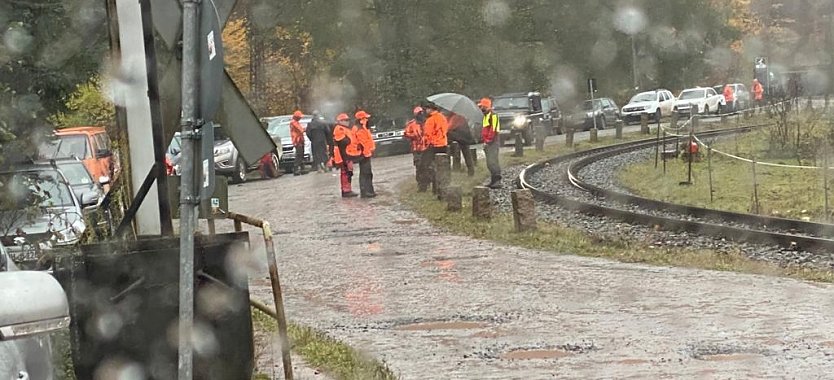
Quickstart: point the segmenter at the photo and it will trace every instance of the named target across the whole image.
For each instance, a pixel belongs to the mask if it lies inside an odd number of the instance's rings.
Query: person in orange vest
[[[418,183],[418,192],[425,192],[430,184],[435,185],[435,180],[434,159],[436,154],[441,153],[447,153],[448,147],[447,135],[448,129],[448,125],[445,117],[434,103],[429,102],[422,108],[426,109],[428,116],[423,129],[424,133],[423,140],[426,148],[421,156],[419,170],[426,174]]]
[[[295,153],[293,168],[293,174],[297,176],[307,173],[303,170],[304,160],[304,154],[305,141],[304,137],[305,133],[305,128],[301,125],[300,121],[304,114],[300,110],[296,110],[293,114],[292,120],[290,121],[291,139],[294,147]]]
[[[472,177],[475,173],[475,163],[470,146],[474,144],[475,142],[467,121],[464,117],[456,113],[452,112],[447,116],[448,129],[447,138],[451,141],[457,142],[463,156],[467,169],[468,176]]]
[[[409,120],[404,131],[404,137],[411,142],[411,150],[413,158],[413,164],[415,168],[415,177],[417,180],[418,184],[421,183],[421,179],[424,175],[420,170],[420,160],[423,153],[426,149],[424,141],[424,133],[423,129],[425,120],[425,113],[423,107],[418,106],[413,109],[414,119]]]
[[[359,195],[352,191],[353,161],[358,159],[360,155],[358,144],[353,132],[350,127],[350,118],[345,112],[337,116],[336,123],[333,133],[333,164],[340,169],[340,175],[341,193],[343,198],[355,197]]]
[[[723,94],[728,111],[726,112],[735,112],[735,97],[733,88],[730,84],[726,84],[723,90]]]
[[[754,78],[752,88],[752,92],[754,96],[754,101],[757,108],[763,107],[763,103],[764,99],[763,97],[764,91],[762,84],[758,80]]]
[[[371,162],[371,158],[375,150],[375,143],[369,128],[368,122],[371,115],[361,110],[355,113],[355,117],[356,123],[353,127],[353,131],[361,154],[359,158],[359,166],[360,172],[359,176],[360,194],[362,198],[372,198],[377,196],[374,189],[373,182],[373,176]]]

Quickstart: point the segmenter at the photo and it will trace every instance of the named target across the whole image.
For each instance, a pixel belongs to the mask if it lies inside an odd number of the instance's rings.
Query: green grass
[[[290,323],[288,327],[288,332],[292,347],[292,351],[303,358],[307,364],[322,370],[327,374],[339,380],[392,380],[398,378],[386,365],[315,329]],[[253,326],[257,330],[268,332],[277,332],[277,324],[273,318],[258,310],[252,309]],[[259,373],[254,379],[262,379],[269,378]]]
[[[699,249],[655,247],[643,242],[606,240],[577,229],[555,223],[539,220],[537,231],[518,233],[514,231],[512,217],[509,213],[496,214],[491,221],[478,221],[471,216],[471,188],[485,182],[486,176],[485,170],[481,166],[472,179],[457,173],[453,174],[452,185],[461,186],[464,194],[464,212],[447,213],[445,205],[430,194],[417,192],[416,183],[411,179],[400,184],[400,201],[437,227],[450,233],[558,254],[567,254],[608,259],[628,263],[638,263],[661,266],[668,266],[780,276],[823,282],[834,282],[834,272],[795,267],[784,268],[770,263],[750,260],[740,252],[724,253],[711,250]],[[598,144],[583,143],[572,150],[561,145],[550,147],[545,153],[528,155],[523,158],[502,157],[502,166],[528,163],[544,158],[601,145],[613,141],[607,138]],[[634,134],[627,138],[642,138],[646,135]]]
[[[619,176],[621,183],[635,193],[648,198],[689,205],[737,212],[752,213],[757,211],[762,214],[798,219],[806,218],[810,220],[826,221],[823,174],[821,170],[779,168],[757,165],[756,178],[759,208],[755,208],[752,164],[714,154],[711,161],[713,198],[710,199],[709,165],[704,150],[702,162],[693,163],[692,170],[693,185],[683,187],[678,183],[687,179],[688,164],[682,160],[668,160],[665,175],[660,164],[656,169],[653,159],[627,167]],[[738,137],[716,141],[714,146],[721,151],[748,158],[755,157],[760,161],[796,165],[796,159],[769,157],[764,150],[767,144],[767,131],[762,130]],[[803,161],[803,165],[814,165],[818,163]],[[829,181],[834,177],[834,172],[830,172]]]

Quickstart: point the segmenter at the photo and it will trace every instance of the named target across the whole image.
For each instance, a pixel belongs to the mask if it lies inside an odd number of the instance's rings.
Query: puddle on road
[[[510,360],[533,360],[556,359],[568,357],[573,355],[573,353],[565,351],[553,349],[547,350],[517,350],[506,353],[500,356],[501,359]]]
[[[725,354],[703,355],[698,358],[699,360],[717,362],[740,361],[759,359],[763,357],[761,354],[751,353],[731,353],[729,354]]]
[[[397,327],[396,330],[407,331],[421,331],[444,330],[457,330],[478,329],[483,328],[488,326],[488,324],[479,322],[471,322],[459,321],[457,322],[431,322],[410,324]]]
[[[399,225],[414,225],[420,222],[419,220],[415,219],[403,219],[401,220],[395,220],[391,221],[391,223]]]

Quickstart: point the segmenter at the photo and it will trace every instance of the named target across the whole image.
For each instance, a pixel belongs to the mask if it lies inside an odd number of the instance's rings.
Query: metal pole
[[[825,193],[825,206],[824,210],[825,220],[827,223],[828,219],[828,211],[831,205],[829,204],[828,199],[828,148],[823,153],[822,160],[823,164],[822,165],[822,186]]]
[[[751,157],[752,165],[753,188],[754,212],[756,214],[760,213],[759,212],[759,199],[758,194],[757,183],[756,162],[755,157]]]
[[[708,170],[709,184],[710,200],[710,204],[712,204],[714,200],[714,192],[712,171],[711,162],[711,149],[712,151],[711,145],[707,147],[707,152]]]
[[[180,250],[178,343],[178,380],[193,380],[193,358],[192,335],[194,299],[194,238],[198,202],[195,186],[195,175],[197,175],[195,153],[199,138],[195,131],[195,127],[199,128],[197,101],[199,95],[198,82],[199,47],[198,43],[199,13],[199,0],[183,0],[183,38],[181,135],[182,139],[180,215]]]
[[[658,120],[657,123],[657,140],[655,146],[655,164],[654,166],[656,170],[658,166],[659,156],[659,150],[661,135],[661,131],[660,120]]]
[[[663,173],[665,177],[666,171],[666,164],[667,160],[666,151],[666,133],[664,129],[663,134],[662,142],[663,144],[663,154],[664,152],[663,159]]]
[[[637,56],[635,40],[635,37],[632,33],[631,38],[632,61],[632,66],[633,84],[635,90],[639,88],[638,81],[638,71],[636,62]]]

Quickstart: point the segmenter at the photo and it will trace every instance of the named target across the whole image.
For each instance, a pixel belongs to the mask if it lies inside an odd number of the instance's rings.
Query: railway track
[[[593,163],[635,151],[654,148],[657,139],[647,139],[588,150],[558,157],[529,166],[520,173],[517,185],[531,190],[538,201],[590,215],[599,216],[634,224],[640,224],[664,230],[683,232],[726,239],[734,242],[767,245],[818,253],[834,253],[834,225],[828,224],[709,209],[670,203],[646,198],[599,186],[582,179],[582,170]],[[760,126],[753,126],[702,132],[697,135],[703,138],[718,137],[747,132]]]

